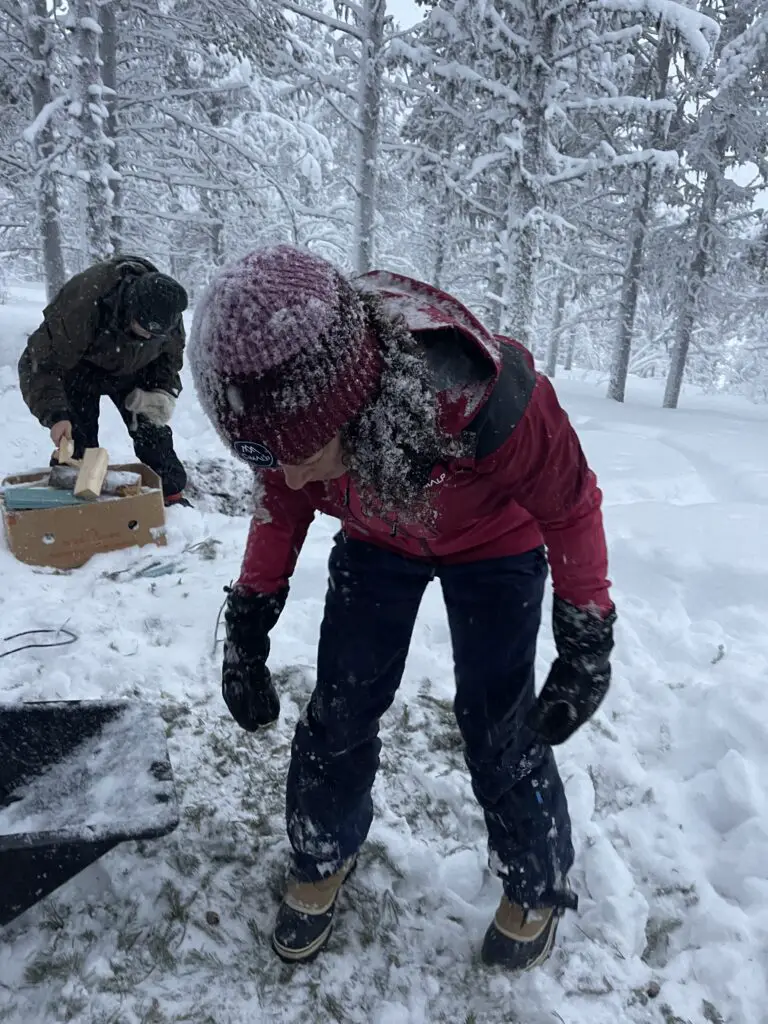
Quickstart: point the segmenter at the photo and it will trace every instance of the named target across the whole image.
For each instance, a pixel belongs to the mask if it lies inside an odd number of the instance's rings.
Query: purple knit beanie
[[[365,309],[359,294],[328,261],[286,245],[252,252],[219,271],[196,306],[188,349],[193,377],[203,409],[223,439],[242,458],[259,468],[301,462],[325,446],[343,426],[357,416],[378,388],[383,364],[378,340],[366,323]]]

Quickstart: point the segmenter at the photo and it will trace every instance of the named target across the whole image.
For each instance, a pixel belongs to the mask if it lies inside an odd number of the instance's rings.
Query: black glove
[[[553,628],[555,643],[558,654],[536,703],[526,718],[527,725],[550,745],[558,745],[564,742],[594,715],[608,691],[611,677],[610,655],[614,645],[612,629],[617,617],[614,608],[605,617],[598,611],[580,609],[556,596],[553,609]]]
[[[283,609],[288,593],[287,587],[276,594],[253,594],[235,586],[229,593],[225,613],[226,634],[222,672],[222,694],[229,711],[240,726],[250,732],[277,721],[280,711],[280,701],[266,664],[270,649],[269,632],[275,625]]]

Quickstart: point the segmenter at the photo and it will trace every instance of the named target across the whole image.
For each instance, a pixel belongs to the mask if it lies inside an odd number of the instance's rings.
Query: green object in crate
[[[50,487],[18,486],[6,488],[3,493],[3,500],[7,510],[12,511],[38,510],[69,506],[76,506],[90,504],[87,500],[75,497],[73,493]]]

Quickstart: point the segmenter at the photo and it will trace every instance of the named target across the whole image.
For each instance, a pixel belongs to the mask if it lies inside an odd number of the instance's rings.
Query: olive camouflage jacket
[[[161,389],[177,396],[181,390],[180,371],[183,364],[185,333],[181,316],[173,329],[163,336],[142,340],[131,334],[120,318],[120,300],[123,289],[133,277],[159,269],[142,257],[122,255],[98,263],[71,278],[44,310],[42,324],[29,338],[19,363],[20,386],[24,400],[32,413],[43,425],[49,427],[59,420],[70,419],[66,382],[76,367],[118,379],[125,378],[125,384],[147,390]]]

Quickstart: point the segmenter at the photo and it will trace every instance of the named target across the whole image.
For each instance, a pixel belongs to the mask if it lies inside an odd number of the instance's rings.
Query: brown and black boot
[[[313,959],[327,943],[332,930],[336,899],[344,882],[355,866],[355,859],[351,858],[335,874],[315,882],[302,882],[290,879],[278,913],[271,943],[275,952],[285,963],[307,962]]]
[[[484,939],[481,954],[483,962],[488,965],[500,966],[514,972],[527,971],[545,962],[551,953],[554,944],[557,928],[562,911],[556,908],[526,909],[514,904],[504,895]]]

